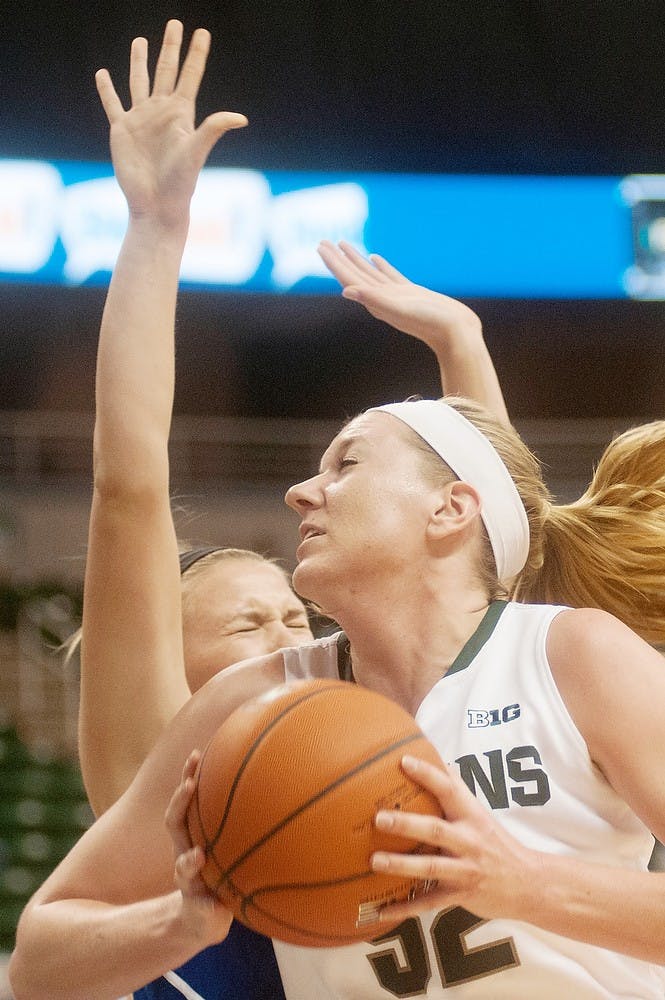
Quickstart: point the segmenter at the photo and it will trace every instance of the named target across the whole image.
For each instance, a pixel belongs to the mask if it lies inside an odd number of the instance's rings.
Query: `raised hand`
[[[468,307],[454,298],[432,291],[409,280],[381,256],[372,253],[368,261],[348,243],[342,242],[337,246],[324,240],[317,249],[326,266],[342,285],[344,297],[362,304],[372,315],[398,329],[423,341],[437,353],[443,342],[457,336],[482,337],[481,323],[477,315]]]
[[[210,115],[197,127],[195,121],[195,103],[206,65],[210,44],[210,32],[198,28],[193,34],[185,59],[180,67],[183,27],[180,21],[170,20],[166,26],[151,89],[147,63],[148,47],[146,38],[135,38],[131,46],[129,81],[131,107],[125,111],[107,69],[100,69],[96,75],[97,90],[110,125],[111,152],[116,176],[128,202],[130,213],[135,219],[148,215],[156,217],[165,225],[180,224],[187,219],[188,206],[200,171],[214,145],[229,130],[245,126],[248,120],[241,114],[221,111]]]
[[[342,296],[360,303],[375,317],[427,344],[436,356],[440,372],[442,391],[468,397],[482,404],[504,424],[509,425],[510,421],[496,372],[486,346],[479,317],[468,306],[453,298],[413,283],[379,255],[372,254],[368,261],[348,243],[342,242],[337,246],[324,240],[317,249],[323,261],[342,286]]]

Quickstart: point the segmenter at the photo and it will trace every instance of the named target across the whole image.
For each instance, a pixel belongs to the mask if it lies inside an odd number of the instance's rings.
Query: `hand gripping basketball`
[[[202,846],[207,859],[200,873],[209,889],[243,924],[271,937],[299,945],[326,947],[346,944],[369,937],[382,906],[411,898],[427,889],[422,879],[372,872],[370,858],[375,851],[418,851],[411,840],[376,829],[375,818],[378,809],[398,809],[441,816],[437,798],[408,778],[399,764],[405,752],[440,766],[440,757],[408,713],[388,698],[351,683],[333,680],[315,680],[284,685],[241,706],[221,726],[203,753],[186,819],[193,843]]]

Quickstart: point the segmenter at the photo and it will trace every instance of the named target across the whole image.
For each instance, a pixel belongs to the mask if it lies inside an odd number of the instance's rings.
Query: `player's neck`
[[[398,606],[379,605],[365,611],[357,604],[354,615],[342,623],[350,642],[354,676],[357,682],[388,695],[414,714],[425,696],[435,683],[443,677],[465,644],[480,624],[487,610],[488,600],[482,591],[453,588],[426,595],[421,592],[411,600],[402,601]]]

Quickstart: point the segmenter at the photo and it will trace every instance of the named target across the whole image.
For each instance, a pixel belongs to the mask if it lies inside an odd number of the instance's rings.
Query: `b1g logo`
[[[467,728],[483,728],[513,721],[519,717],[521,713],[520,704],[512,704],[506,706],[501,709],[482,710],[470,709],[467,710]]]

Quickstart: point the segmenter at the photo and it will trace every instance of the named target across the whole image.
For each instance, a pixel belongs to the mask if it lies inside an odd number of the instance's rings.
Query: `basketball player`
[[[174,313],[179,266],[187,230],[189,198],[209,147],[227,130],[246,123],[240,115],[220,115],[193,134],[194,100],[205,61],[206,34],[198,36],[177,96],[172,85],[179,66],[179,28],[174,24],[169,28],[156,73],[153,97],[148,100],[144,42],[134,45],[130,84],[135,111],[127,123],[115,121],[111,136],[114,164],[128,201],[130,222],[110,286],[100,331],[97,374],[93,504],[90,519],[81,652],[80,757],[86,788],[96,814],[102,813],[125,791],[165,725],[212,674],[234,662],[312,639],[306,611],[281,567],[255,553],[236,549],[200,548],[179,556],[169,498],[168,437],[173,398]],[[275,1000],[283,995],[271,942],[235,923],[226,942],[136,994],[136,999],[180,997],[188,989],[222,1000]],[[167,111],[160,136],[169,136],[169,149],[159,146],[153,120]],[[184,644],[184,660],[166,651]],[[154,182],[159,195],[150,204],[148,191]],[[180,147],[171,137],[180,134]]]
[[[153,98],[146,98],[140,81],[142,41],[134,55],[132,93],[138,108],[113,126],[114,165],[127,194],[130,211],[129,229],[113,275],[101,326],[97,373],[94,499],[90,522],[81,667],[80,755],[87,791],[98,816],[125,791],[162,729],[184,703],[210,676],[233,662],[312,639],[304,607],[293,593],[283,570],[254,553],[232,549],[199,548],[180,555],[185,675],[163,651],[176,637],[178,593],[166,582],[177,574],[176,545],[168,492],[168,434],[173,395],[175,289],[193,182],[201,165],[200,153],[190,162],[191,146],[182,142],[178,157],[192,179],[177,198],[168,176],[162,178],[171,206],[173,227],[167,236],[160,214],[164,197],[160,188],[149,213],[139,201],[143,185],[160,172],[166,152],[174,173],[174,144],[154,142],[145,125],[166,134],[180,123],[163,119],[164,104],[183,100],[184,94],[167,93],[165,64],[180,44],[179,25],[169,25]],[[496,377],[486,350],[478,318],[463,304],[409,284],[413,293],[408,311],[402,308],[401,328],[425,340],[437,355],[442,374],[467,392],[474,392],[508,420]],[[211,998],[279,997],[281,991],[266,940],[235,924],[227,941],[137,993],[136,998],[171,997],[193,988]],[[227,117],[225,126],[242,124],[241,116]],[[156,266],[154,248],[158,243],[163,253]]]
[[[193,49],[186,70],[198,77],[188,91],[176,83],[182,25],[172,21],[167,28],[153,93],[149,97],[144,40],[135,41],[130,86],[136,107],[114,119],[110,135],[114,166],[129,203],[129,227],[114,270],[101,325],[97,367],[93,502],[90,522],[84,618],[80,747],[86,784],[96,813],[104,810],[127,788],[158,734],[191,693],[222,668],[238,660],[311,639],[302,603],[288,589],[285,574],[256,554],[240,550],[198,549],[181,557],[186,678],[166,669],[167,654],[177,630],[181,600],[180,587],[171,596],[162,581],[177,576],[177,547],[169,497],[168,439],[173,398],[175,310],[178,276],[188,224],[190,198],[208,148],[193,127],[196,89],[205,64],[205,48]],[[443,389],[474,397],[509,423],[499,384],[485,345],[479,318],[464,304],[401,279],[399,289],[408,291],[408,301],[383,302],[387,321],[429,344],[439,361]],[[336,275],[353,254],[359,268],[367,265],[350,247],[342,251],[324,243],[319,252]],[[242,116],[226,114],[217,118],[221,131],[246,123]],[[265,612],[246,605],[251,594],[260,596]],[[186,142],[179,116],[184,107],[190,134]],[[222,132],[211,132],[206,140],[211,144]],[[145,188],[152,191],[151,204],[146,206]],[[175,188],[171,175],[185,181]],[[398,275],[385,261],[382,268]]]
[[[508,591],[526,553],[522,514],[507,481],[518,482],[529,511],[532,534],[527,565],[535,571],[550,509],[535,467],[516,438],[470,408],[466,412],[504,452],[504,466],[478,442],[480,461],[454,479],[445,472],[456,436],[470,457],[477,437],[441,403],[409,404],[364,415],[346,429],[325,455],[321,475],[291,491],[289,501],[305,518],[296,579],[299,591],[335,613],[349,637],[355,681],[386,691],[412,711],[428,713],[444,759],[467,762],[460,770],[488,800],[488,809],[469,796],[453,772],[420,775],[440,797],[448,822],[425,836],[437,852],[445,838],[448,887],[444,905],[458,902],[491,919],[484,932],[477,917],[404,914],[415,937],[429,921],[440,974],[452,989],[447,948],[463,937],[503,930],[502,917],[518,919],[514,950],[522,944],[529,961],[504,955],[499,969],[492,937],[482,941],[480,963],[463,963],[456,988],[465,996],[560,996],[565,987],[575,996],[610,996],[601,981],[616,973],[640,996],[655,996],[641,964],[612,955],[611,972],[601,973],[608,955],[592,960],[596,945],[662,962],[654,940],[663,921],[658,877],[622,870],[613,854],[611,871],[553,856],[564,828],[566,849],[583,857],[588,830],[621,818],[612,846],[601,839],[596,846],[596,863],[630,839],[637,865],[647,837],[622,800],[662,833],[663,789],[644,787],[658,771],[657,734],[663,683],[649,648],[602,613],[514,607],[492,600]],[[225,671],[183,710],[123,801],[98,822],[26,910],[13,969],[17,996],[117,996],[223,935],[229,919],[201,893],[194,876],[201,859],[186,850],[178,860],[177,877],[184,894],[170,892],[168,849],[158,816],[175,781],[175,759],[188,747],[202,744],[233,705],[285,678],[311,673],[314,649],[319,674],[337,670],[337,644],[328,640]],[[416,939],[404,929],[404,941],[327,954],[279,947],[288,996],[379,996],[423,994],[429,986],[401,980],[402,968],[384,958]],[[544,706],[530,718],[504,709],[474,708],[476,725],[461,733],[442,696],[448,677],[480,678],[471,693],[491,701],[508,681],[515,691],[529,683],[528,697],[542,696]],[[181,815],[191,787],[193,757],[171,805],[171,826],[182,847]],[[529,895],[533,872],[543,867],[558,892],[558,907]],[[504,762],[505,797],[516,816],[504,817],[501,783],[481,776],[483,755]],[[480,621],[489,637],[470,665],[454,651],[467,649]],[[512,752],[518,748],[547,749],[553,768]],[[576,809],[565,809],[574,794],[579,802],[580,844],[572,841]],[[406,956],[416,969],[436,967],[423,952]],[[444,862],[435,854],[418,861],[424,873]],[[603,709],[603,726],[586,705],[595,695]],[[655,716],[641,728],[636,721],[654,699]],[[490,483],[473,481],[489,464],[496,476]],[[482,743],[492,728],[496,711],[501,739]],[[406,831],[421,839],[416,818],[405,818]],[[506,478],[502,468],[517,461],[524,467]],[[550,676],[551,667],[568,712],[563,711]],[[390,628],[375,610],[391,606]],[[581,822],[594,807],[603,823]],[[376,866],[405,864],[404,859],[380,858]],[[443,987],[430,976],[429,995],[437,996]],[[590,939],[594,947],[578,949],[576,938]],[[524,933],[524,920],[545,931]],[[602,890],[596,909],[586,898]],[[624,662],[631,662],[632,684],[625,677]],[[158,891],[166,897],[134,903]],[[544,965],[552,981],[543,989]],[[428,439],[435,451],[424,458]],[[377,822],[400,822],[388,815]]]
[[[660,645],[665,617],[665,592],[662,586],[665,522],[665,421],[659,420],[632,428],[614,438],[603,452],[587,490],[576,502],[551,507],[546,525],[545,565],[519,577],[513,596],[523,601],[562,604],[607,610],[619,617],[648,642]],[[343,296],[362,305],[374,316],[426,342],[439,358],[443,391],[472,398],[491,412],[503,425],[511,426],[494,367],[484,342],[479,318],[461,302],[414,284],[377,254],[368,262],[351,246],[343,242],[338,249],[326,242],[320,249],[321,257],[343,286]],[[592,539],[597,572],[590,572],[586,541]]]
[[[449,397],[448,402],[423,400],[369,410],[347,425],[324,454],[319,474],[290,490],[286,500],[302,518],[295,589],[325,609],[344,628],[350,651],[344,675],[395,699],[413,714],[449,766],[435,770],[405,759],[404,769],[439,798],[445,820],[433,823],[412,815],[378,814],[376,823],[431,846],[431,854],[374,857],[374,867],[439,882],[430,894],[397,911],[403,922],[382,941],[379,921],[370,942],[332,951],[275,945],[287,997],[361,998],[419,994],[501,998],[662,997],[656,964],[665,962],[665,875],[645,871],[655,835],[665,836],[665,790],[662,734],[665,723],[665,678],[660,655],[606,612],[506,602],[514,577],[540,561],[550,505],[535,461],[516,435],[475,406]],[[91,828],[26,907],[10,972],[17,999],[116,997],[225,936],[230,918],[199,885],[200,851],[190,849],[182,823],[197,753],[228,713],[248,698],[292,677],[339,676],[339,640],[335,636],[231,667],[217,675],[186,704],[147,760],[128,792]],[[170,799],[169,820],[178,852],[174,892],[171,846],[161,824]],[[183,780],[171,800],[181,760],[189,757]]]

